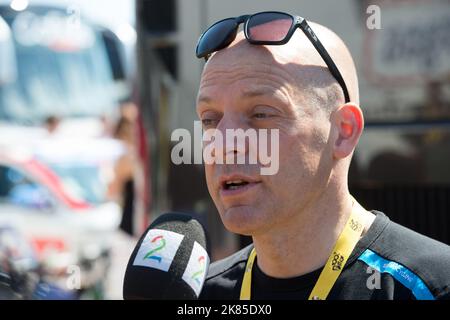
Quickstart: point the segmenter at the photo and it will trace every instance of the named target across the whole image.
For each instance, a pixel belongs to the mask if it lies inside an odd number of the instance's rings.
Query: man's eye
[[[252,117],[258,119],[265,119],[269,117],[269,115],[265,113],[254,113]]]

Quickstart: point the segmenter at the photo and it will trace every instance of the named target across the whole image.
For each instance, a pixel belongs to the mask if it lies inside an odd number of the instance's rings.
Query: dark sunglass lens
[[[287,35],[293,23],[293,18],[289,15],[281,13],[275,13],[262,13],[254,15],[250,18],[247,24],[247,33],[250,40],[257,41],[271,41],[275,42],[283,40]]]
[[[237,24],[234,18],[229,18],[231,19],[226,19],[219,22],[210,27],[201,37],[197,45],[196,54],[198,58],[202,58],[211,53],[221,49],[229,45],[233,40],[237,30]]]

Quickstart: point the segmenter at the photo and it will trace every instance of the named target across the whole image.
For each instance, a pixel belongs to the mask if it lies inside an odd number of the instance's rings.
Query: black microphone
[[[123,296],[124,300],[151,299],[189,299],[187,300],[198,299],[208,270],[210,260],[206,250],[206,237],[205,232],[201,224],[189,215],[177,213],[168,213],[160,216],[153,222],[139,240],[129,260],[125,274],[123,290]]]

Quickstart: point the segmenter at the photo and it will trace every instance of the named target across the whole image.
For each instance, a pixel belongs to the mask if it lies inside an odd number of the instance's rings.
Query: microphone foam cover
[[[123,292],[124,300],[133,299],[197,299],[200,294],[209,264],[209,258],[206,251],[206,237],[204,229],[199,222],[188,215],[177,213],[168,213],[160,216],[153,222],[139,240],[129,260],[125,274]]]

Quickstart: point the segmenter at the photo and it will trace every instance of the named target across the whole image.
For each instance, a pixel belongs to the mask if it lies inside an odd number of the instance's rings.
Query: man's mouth
[[[238,180],[225,181],[223,184],[223,189],[228,190],[234,190],[238,189],[243,186],[247,185],[249,182],[242,180],[238,179]]]
[[[229,176],[225,176],[220,179],[221,183],[220,184],[220,192],[222,196],[234,196],[239,195],[259,184],[261,181],[255,179],[251,177],[240,175],[233,175]]]

